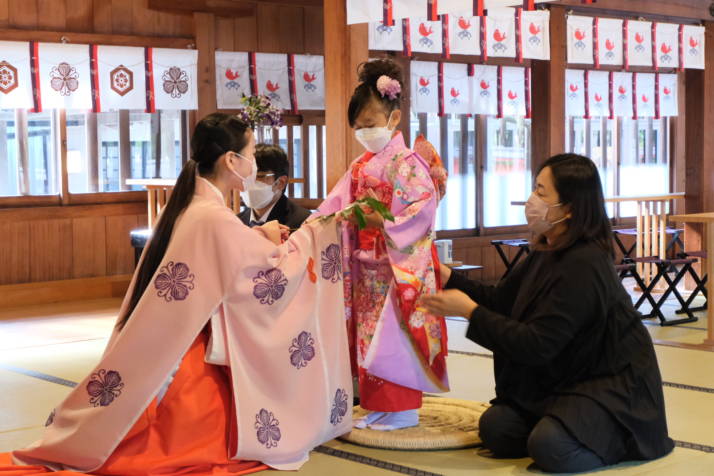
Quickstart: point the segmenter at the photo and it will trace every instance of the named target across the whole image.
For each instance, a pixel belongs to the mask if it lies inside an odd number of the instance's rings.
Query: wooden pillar
[[[363,24],[348,26],[346,22],[346,4],[344,0],[324,0],[325,83],[326,95],[325,101],[326,141],[326,157],[327,193],[331,190],[347,169],[350,162],[363,151],[354,138],[354,134],[348,123],[347,114],[350,97],[357,83],[357,66],[368,59],[368,24]]]
[[[216,111],[217,107],[216,99],[215,76],[215,16],[211,13],[205,13],[195,12],[194,17],[196,47],[199,51],[198,62],[198,109],[197,120],[201,119],[207,115]]]
[[[686,123],[691,126],[686,128],[686,146],[685,205],[686,213],[694,213],[714,211],[714,161],[714,136],[707,125],[714,124],[714,48],[709,47],[705,48],[705,70],[686,69]],[[703,248],[702,227],[686,225],[685,230],[685,248],[689,250],[699,250]],[[714,45],[714,22],[705,22],[707,45]]]
[[[565,71],[567,64],[565,42],[560,40],[566,37],[566,11],[564,7],[552,4],[550,22],[551,52],[551,61],[532,61],[532,138],[531,161],[533,173],[552,155],[564,152],[565,148]]]

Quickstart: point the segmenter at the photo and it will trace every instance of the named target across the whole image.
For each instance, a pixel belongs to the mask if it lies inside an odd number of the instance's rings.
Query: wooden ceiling
[[[257,4],[261,3],[266,4],[273,4],[293,6],[323,6],[323,0],[257,0],[253,1],[243,0],[184,0],[180,1],[172,0],[148,0],[149,9],[160,11],[187,12],[199,12],[212,13],[220,16],[243,17],[249,17],[254,15]]]

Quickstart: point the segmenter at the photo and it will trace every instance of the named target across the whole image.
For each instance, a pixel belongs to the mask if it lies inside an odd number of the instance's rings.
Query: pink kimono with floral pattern
[[[355,161],[318,210],[323,216],[335,213],[357,200],[374,195],[390,209],[395,218],[394,222],[385,221],[384,230],[370,229],[358,231],[354,225],[345,225],[343,232],[343,252],[345,293],[353,370],[359,376],[360,402],[365,409],[377,411],[400,411],[421,407],[421,392],[448,392],[448,381],[446,369],[446,329],[443,317],[428,314],[416,304],[421,295],[436,293],[438,285],[437,260],[433,245],[435,217],[438,199],[428,164],[419,156],[406,147],[401,134],[397,134],[385,148],[377,154],[367,153]]]

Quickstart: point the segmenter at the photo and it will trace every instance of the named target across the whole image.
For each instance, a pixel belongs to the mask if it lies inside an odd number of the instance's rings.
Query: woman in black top
[[[535,190],[527,202],[526,213],[529,228],[536,236],[533,252],[494,288],[465,279],[442,265],[442,278],[449,290],[423,299],[422,304],[435,315],[459,315],[470,319],[467,338],[493,351],[497,396],[479,421],[479,432],[484,445],[497,457],[523,457],[530,455],[543,470],[554,472],[579,472],[628,460],[648,460],[664,456],[673,449],[673,441],[668,437],[661,378],[652,341],[614,269],[610,221],[606,214],[599,173],[591,159],[573,154],[564,154],[550,158],[537,175]]]

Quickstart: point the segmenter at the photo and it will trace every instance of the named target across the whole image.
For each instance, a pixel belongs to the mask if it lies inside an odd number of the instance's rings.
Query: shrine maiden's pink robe
[[[259,233],[243,225],[224,204],[221,194],[207,181],[198,177],[193,201],[178,221],[163,261],[124,329],[113,334],[97,367],[53,410],[43,437],[27,448],[13,452],[15,464],[40,465],[55,470],[90,472],[102,466],[172,375],[189,348],[194,349],[201,331],[209,324],[211,331],[205,357],[208,363],[229,366],[237,431],[236,459],[261,461],[277,469],[297,469],[307,460],[310,449],[350,430],[352,392],[343,298],[341,248],[335,221],[315,222],[302,227],[284,244],[277,247]]]
[[[343,246],[345,289],[353,362],[359,377],[360,405],[366,409],[376,411],[400,411],[421,407],[421,392],[448,392],[448,381],[446,369],[446,327],[443,317],[430,315],[416,304],[422,295],[435,293],[438,287],[438,262],[433,245],[435,217],[439,196],[430,173],[430,166],[417,154],[406,147],[402,134],[398,133],[382,151],[376,154],[367,152],[353,163],[317,211],[323,215],[329,215],[343,209],[353,202],[370,196],[375,197],[388,207],[395,218],[395,222],[385,221],[383,232],[376,229],[357,230],[355,226],[346,225],[343,232]]]

